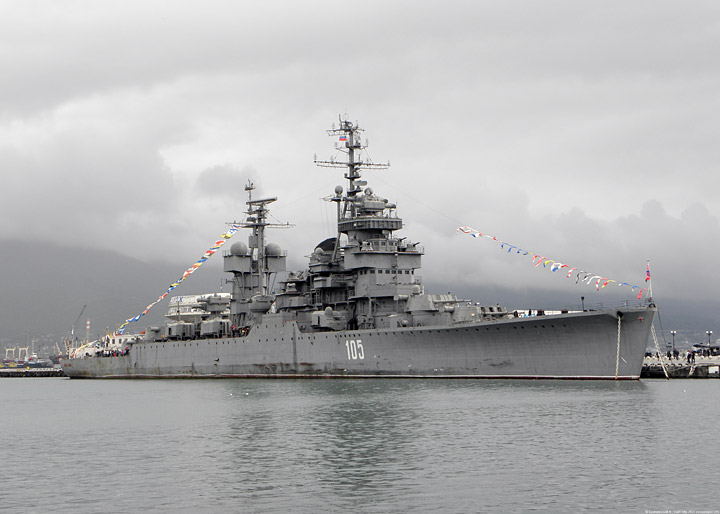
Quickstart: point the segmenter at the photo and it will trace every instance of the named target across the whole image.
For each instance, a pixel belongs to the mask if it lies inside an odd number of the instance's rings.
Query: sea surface
[[[61,378],[0,379],[0,511],[24,513],[287,512],[403,513],[408,512],[622,512],[647,514],[651,512],[720,513],[720,380],[556,381],[373,379],[269,380],[73,380]]]

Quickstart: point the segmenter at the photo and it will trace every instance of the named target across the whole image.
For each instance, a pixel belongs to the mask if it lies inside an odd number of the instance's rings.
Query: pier
[[[699,358],[694,362],[688,362],[684,360],[673,359],[669,360],[663,355],[662,361],[657,357],[652,356],[644,359],[641,378],[666,378],[662,365],[664,364],[667,371],[668,378],[720,378],[720,359],[716,356],[708,358]]]
[[[0,371],[0,378],[27,378],[34,377],[32,378],[43,377],[62,377],[66,376],[61,368],[2,368]]]

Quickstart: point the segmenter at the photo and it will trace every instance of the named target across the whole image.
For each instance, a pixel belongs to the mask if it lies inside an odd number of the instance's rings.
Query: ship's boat
[[[253,186],[249,182],[246,220],[234,224],[250,231],[247,244],[237,241],[224,256],[224,269],[232,278],[232,293],[171,298],[168,314],[169,324],[147,328],[142,335],[120,336],[106,344],[105,351],[82,349],[63,361],[64,372],[72,378],[132,377],[461,377],[490,378],[638,379],[656,308],[649,300],[637,305],[596,310],[516,311],[497,305],[481,306],[451,294],[427,294],[418,273],[425,248],[395,233],[404,226],[395,205],[374,192],[360,176],[363,170],[388,166],[364,161],[359,126],[341,118],[338,127],[328,131],[348,159],[315,161],[317,165],[343,169],[348,188],[337,186],[330,199],[337,207],[337,235],[315,245],[305,271],[286,271],[286,254],[276,243],[266,242],[266,229],[278,226],[268,222],[269,206],[276,198],[252,199]],[[281,277],[281,287],[275,292],[270,286],[274,275]]]

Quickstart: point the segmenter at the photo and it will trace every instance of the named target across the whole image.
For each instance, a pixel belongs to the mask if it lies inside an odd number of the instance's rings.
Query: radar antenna
[[[317,166],[335,168],[348,168],[344,176],[349,182],[348,189],[344,195],[342,186],[335,187],[335,195],[328,198],[330,202],[335,202],[337,206],[338,229],[331,261],[335,262],[340,250],[341,235],[356,228],[354,221],[360,216],[382,217],[382,212],[387,208],[394,208],[394,204],[388,204],[387,200],[376,198],[371,188],[367,188],[364,195],[359,195],[367,184],[366,180],[361,180],[361,170],[379,169],[383,170],[389,168],[390,163],[373,163],[364,151],[368,144],[367,140],[363,143],[359,134],[363,131],[356,123],[349,122],[346,115],[339,117],[339,128],[333,124],[331,129],[326,131],[329,136],[338,138],[335,149],[348,155],[346,161],[339,161],[332,157],[328,160],[319,160],[315,156],[314,161]],[[394,226],[403,223],[398,219],[388,220],[384,216],[382,220],[374,219],[372,223],[377,227],[388,224]],[[373,206],[367,207],[367,201],[375,202]],[[388,226],[389,231],[395,229]]]
[[[363,143],[360,138],[360,134],[363,130],[357,125],[339,116],[340,124],[338,128],[334,127],[326,131],[330,137],[339,137],[336,145],[336,149],[347,154],[348,157],[346,161],[337,161],[331,157],[330,160],[322,160],[314,159],[315,164],[321,167],[338,168],[348,168],[344,176],[349,180],[349,186],[347,194],[351,198],[361,191],[361,187],[364,183],[359,182],[362,170],[377,169],[386,169],[391,165],[388,163],[373,163],[370,159],[362,160],[361,153],[367,146],[367,142]]]
[[[256,189],[252,181],[248,180],[248,182],[244,189],[248,194],[248,200],[246,203],[248,207],[246,211],[247,217],[244,222],[231,222],[235,225],[253,230],[249,241],[250,251],[256,254],[258,265],[256,272],[260,286],[261,294],[265,295],[268,291],[270,270],[268,268],[267,260],[265,252],[265,228],[291,228],[293,225],[289,223],[269,223],[267,220],[269,213],[268,205],[276,201],[278,197],[252,199],[252,193]]]

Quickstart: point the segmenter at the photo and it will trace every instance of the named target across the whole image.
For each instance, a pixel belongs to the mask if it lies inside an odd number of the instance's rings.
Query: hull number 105
[[[346,346],[348,358],[349,360],[353,360],[364,359],[364,351],[363,346],[361,340],[352,340],[346,341]]]

